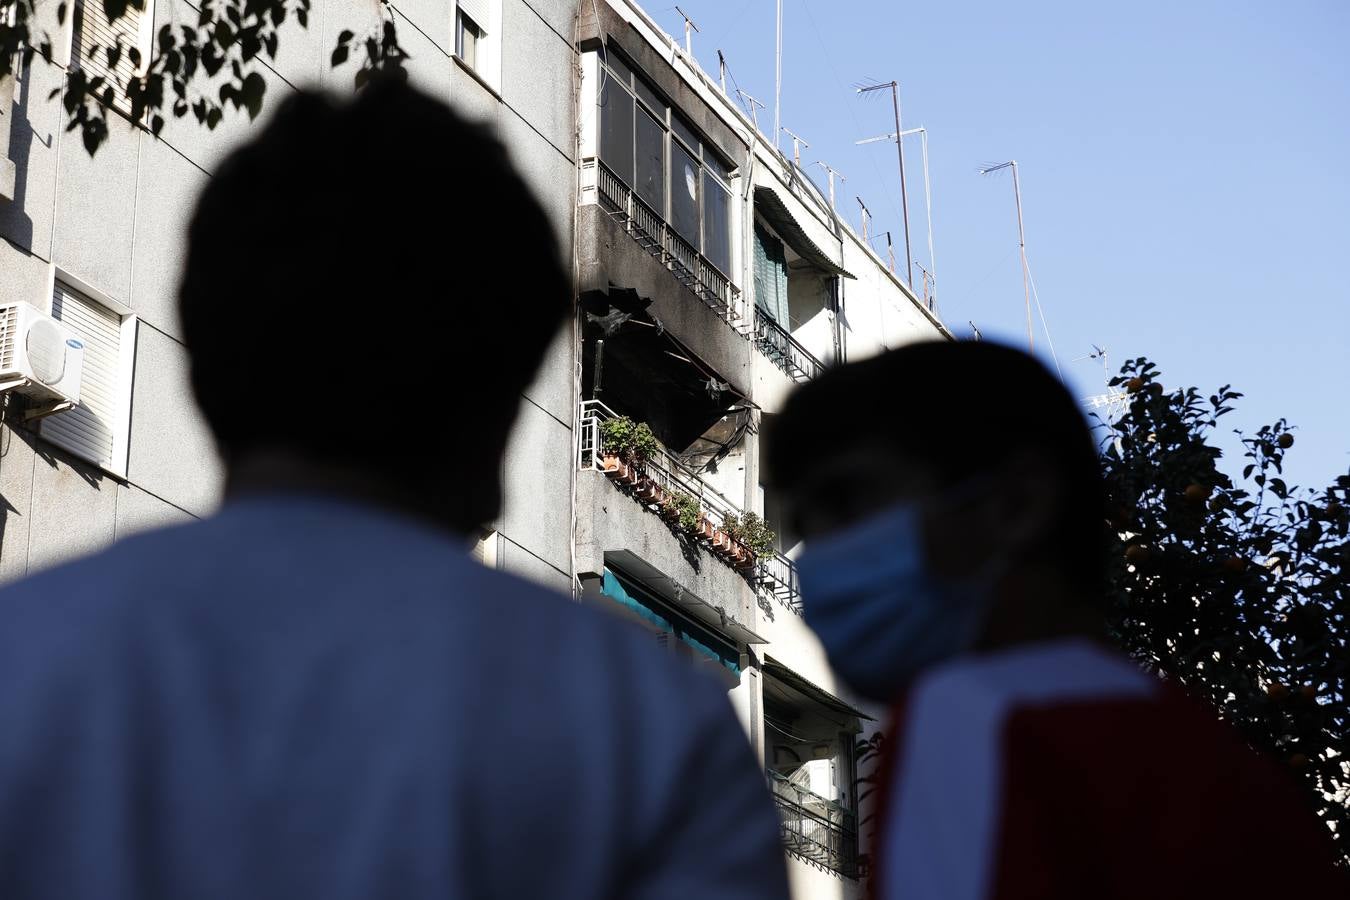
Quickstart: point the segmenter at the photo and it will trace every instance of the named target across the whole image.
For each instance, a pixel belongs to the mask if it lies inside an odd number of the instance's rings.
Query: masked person
[[[883,770],[872,878],[875,897],[957,900],[1174,897],[1350,897],[1332,869],[1330,839],[1285,772],[1252,752],[1214,714],[1143,671],[1103,642],[1104,546],[1102,485],[1093,440],[1071,396],[1041,365],[1025,354],[989,343],[922,343],[830,371],[797,391],[767,433],[769,478],[804,546],[798,562],[806,620],[822,641],[835,671],[861,696],[894,707]]]

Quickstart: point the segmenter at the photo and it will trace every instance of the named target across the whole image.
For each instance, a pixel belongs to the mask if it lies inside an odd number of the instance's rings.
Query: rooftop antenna
[[[931,273],[922,264],[918,259],[913,262],[920,269],[923,286],[923,299],[926,306],[930,312],[934,310],[935,305],[935,301],[930,293],[930,288],[932,280]]]
[[[862,235],[865,243],[870,243],[869,234],[869,226],[871,214],[861,197],[859,195],[856,199],[861,208],[861,215]]]
[[[1029,270],[1027,261],[1017,162],[1014,160],[1003,163],[985,167],[980,170],[982,175],[988,175],[1011,167],[1015,196],[1019,236],[1019,244],[1021,260],[1029,349],[1034,350],[1034,340],[1029,283]]]
[[[858,141],[854,145],[864,145],[881,141],[898,140],[917,134],[921,136],[922,156],[924,176],[925,205],[928,235],[929,262],[930,268],[925,274],[932,282],[932,298],[929,309],[936,308],[936,269],[932,221],[931,182],[929,172],[929,162],[927,130],[921,126],[900,132],[895,132]],[[921,272],[925,271],[921,265]]]
[[[829,197],[831,209],[833,212],[836,206],[835,183],[836,177],[841,181],[847,181],[846,177],[823,161],[818,161],[814,164],[825,170],[828,175]]]
[[[803,146],[809,149],[810,144],[789,129],[784,126],[781,130],[790,136],[793,142],[793,157],[795,165],[799,170],[801,167],[800,150]]]
[[[727,95],[726,76],[727,78],[727,67],[725,58],[722,50],[718,49],[717,52],[719,63],[719,78],[721,90],[724,95]]]
[[[775,148],[780,148],[779,137],[781,125],[782,60],[783,50],[783,0],[777,0],[776,7],[776,55],[775,98],[775,113],[774,126]]]
[[[744,90],[737,88],[736,92],[743,102],[748,101],[750,108],[750,115],[757,132],[760,130],[757,118],[757,109],[766,108],[766,104],[761,102]]]
[[[890,273],[895,274],[895,255],[891,232],[888,230],[885,234],[887,243],[889,262]]]
[[[863,95],[882,90],[890,90],[892,94],[895,123],[895,140],[897,144],[902,198],[902,213],[907,261],[912,259],[908,213],[906,178],[904,160],[903,141],[900,136],[904,133],[901,124],[901,112],[898,81],[857,87],[857,92]],[[912,290],[912,262],[907,265],[909,283]]]
[[[980,331],[973,321],[974,320],[967,320],[972,330],[973,338],[977,342],[982,340],[982,335]]]
[[[692,32],[702,33],[693,21],[680,7],[676,6],[675,9],[683,18],[685,22],[685,51],[688,56],[693,57],[692,50]]]

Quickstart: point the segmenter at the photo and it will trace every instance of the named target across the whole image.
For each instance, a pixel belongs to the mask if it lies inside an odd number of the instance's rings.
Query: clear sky
[[[901,82],[904,126],[929,129],[940,312],[958,334],[973,320],[985,336],[1026,345],[1025,320],[1011,179],[977,174],[981,164],[1018,160],[1030,264],[1064,373],[1079,397],[1103,391],[1101,363],[1075,360],[1104,345],[1114,363],[1145,354],[1160,364],[1166,385],[1193,384],[1208,392],[1228,382],[1247,395],[1228,422],[1252,430],[1283,415],[1300,428],[1290,462],[1291,483],[1322,484],[1350,468],[1350,66],[1350,4],[1342,0],[1138,0],[1130,5],[1048,1],[899,3],[880,0],[784,0],[783,124],[811,142],[803,163],[823,159],[846,175],[839,203],[857,228],[857,194],[874,213],[874,230],[901,234],[897,167],[893,145],[854,146],[855,140],[893,130],[889,98],[857,98],[852,86],[866,80]],[[775,0],[680,0],[703,32],[694,36],[696,55],[714,76],[720,47],[739,86],[770,106],[759,117],[765,133],[773,130]],[[913,255],[927,263],[919,142],[906,145]],[[646,8],[671,34],[682,35],[682,18],[657,0]],[[1013,402],[991,384],[987,395],[969,397],[970,405]]]

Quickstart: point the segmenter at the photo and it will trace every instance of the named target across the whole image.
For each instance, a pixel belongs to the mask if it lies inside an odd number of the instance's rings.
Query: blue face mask
[[[810,540],[797,563],[806,621],[821,640],[833,668],[858,695],[880,702],[891,702],[918,672],[973,647],[992,597],[992,566],[972,579],[954,582],[937,579],[929,572],[924,554],[921,508],[908,502],[834,533]]]

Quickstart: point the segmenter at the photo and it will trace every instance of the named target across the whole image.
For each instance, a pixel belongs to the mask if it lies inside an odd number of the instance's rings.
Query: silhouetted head
[[[933,579],[960,586],[987,575],[995,582],[983,585],[993,600],[981,621],[977,643],[992,645],[1028,640],[1066,630],[1092,630],[1082,623],[1098,620],[1104,570],[1103,490],[1094,441],[1073,397],[1037,360],[1021,352],[989,342],[931,342],[911,345],[829,371],[794,393],[766,436],[768,480],[781,496],[790,524],[805,540],[806,554],[823,536],[846,533],[903,505],[917,510],[923,564]]]
[[[312,482],[304,473],[335,473],[384,500],[413,507],[462,532],[493,519],[500,507],[500,463],[521,392],[533,378],[572,301],[551,223],[492,134],[399,80],[379,80],[349,100],[301,91],[283,102],[261,133],[227,158],[202,193],[191,223],[180,309],[194,392],[217,440],[235,489],[269,468],[260,480]],[[294,486],[325,489],[322,480]]]

